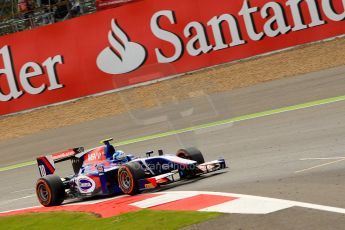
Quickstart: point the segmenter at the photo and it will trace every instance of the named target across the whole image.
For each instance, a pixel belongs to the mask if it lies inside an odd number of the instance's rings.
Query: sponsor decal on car
[[[154,188],[156,187],[151,183],[147,183],[149,184],[145,184],[145,188],[147,189]]]
[[[86,176],[82,176],[77,179],[77,184],[79,189],[81,193],[90,193],[94,191],[95,189],[95,182],[90,178]]]
[[[72,150],[66,150],[68,151],[52,154],[52,156],[53,160],[57,160],[73,156],[74,154],[75,156],[75,152]]]
[[[102,165],[98,165],[97,168],[98,173],[104,173],[104,167]]]

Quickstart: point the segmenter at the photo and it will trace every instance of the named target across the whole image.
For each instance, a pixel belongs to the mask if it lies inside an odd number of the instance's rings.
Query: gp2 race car
[[[106,146],[102,146],[86,151],[81,147],[46,156],[41,156],[37,158],[38,167],[41,176],[36,183],[36,192],[39,202],[44,206],[53,206],[62,204],[67,199],[92,197],[100,195],[123,194],[135,195],[145,190],[154,189],[180,180],[193,178],[197,176],[226,168],[226,164],[224,159],[215,160],[205,163],[202,153],[195,147],[177,150],[176,155],[171,155],[163,154],[162,150],[158,150],[158,155],[152,157],[153,151],[147,152],[145,158],[138,158],[131,155],[126,155],[121,159],[107,159],[105,151]],[[55,168],[54,164],[65,160],[71,160],[74,174],[66,177],[60,177],[54,174]],[[122,150],[115,153],[123,154]]]

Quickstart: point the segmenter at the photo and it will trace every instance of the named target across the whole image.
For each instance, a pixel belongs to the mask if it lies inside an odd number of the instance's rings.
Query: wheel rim
[[[39,197],[42,202],[47,202],[49,198],[49,192],[45,185],[44,184],[40,184],[38,187],[38,193]]]
[[[119,175],[119,179],[121,187],[124,193],[125,192],[130,192],[132,189],[133,183],[132,178],[128,171],[126,170],[122,170]]]

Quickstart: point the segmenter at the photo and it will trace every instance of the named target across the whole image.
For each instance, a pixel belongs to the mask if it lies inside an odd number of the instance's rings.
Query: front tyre
[[[180,149],[178,150],[176,154],[178,157],[186,159],[193,160],[197,162],[197,165],[201,164],[205,162],[204,158],[201,152],[197,148],[193,147],[188,147],[190,148]],[[192,168],[188,169],[179,170],[180,178],[186,178],[188,179],[193,178],[197,176],[199,171],[198,170],[197,168]]]
[[[39,179],[38,180],[36,184],[36,194],[39,201],[42,205],[46,207],[60,205],[64,200],[65,195],[65,191],[63,183],[60,177],[56,175],[48,175]]]
[[[186,159],[193,160],[197,162],[199,164],[205,163],[204,157],[203,156],[201,152],[197,148],[193,147],[188,147],[190,148],[181,149],[177,151],[176,156]]]
[[[125,194],[134,195],[140,193],[138,181],[145,178],[146,176],[144,171],[141,166],[138,162],[130,162],[126,164],[121,166],[118,171],[118,180],[119,186],[123,193]]]

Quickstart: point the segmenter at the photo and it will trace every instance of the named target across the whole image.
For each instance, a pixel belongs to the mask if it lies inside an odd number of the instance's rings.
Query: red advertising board
[[[332,0],[277,0],[273,1],[263,0],[216,0],[211,2],[207,0],[146,0],[107,10],[59,23],[7,36],[0,37],[0,115],[6,114],[89,95],[189,71],[293,46],[345,34],[345,18],[344,1]]]

